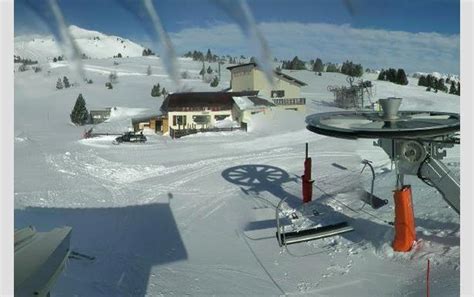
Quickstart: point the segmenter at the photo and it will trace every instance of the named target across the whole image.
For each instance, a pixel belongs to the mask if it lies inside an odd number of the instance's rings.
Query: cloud
[[[458,74],[460,65],[460,35],[444,35],[437,33],[416,33],[375,29],[359,29],[346,25],[336,25],[320,23],[276,22],[265,22],[258,25],[267,40],[273,55],[281,59],[290,59],[296,55],[301,58],[307,60],[319,57],[325,62],[334,62],[339,63],[348,59],[361,64],[365,67],[376,68],[400,67],[409,72],[420,71],[430,72],[434,71]],[[217,24],[207,27],[191,27],[169,34],[178,51],[182,52],[195,49],[205,50],[209,48],[220,54],[243,55],[252,55],[251,50],[253,46],[241,33],[237,25],[229,24]]]

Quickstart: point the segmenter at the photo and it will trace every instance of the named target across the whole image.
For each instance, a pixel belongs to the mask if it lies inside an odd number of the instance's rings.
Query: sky
[[[349,59],[369,67],[378,68],[399,67],[414,68],[408,71],[434,71],[459,73],[459,58],[460,4],[458,0],[255,0],[246,0],[257,23],[269,45],[272,55],[280,59],[289,59],[296,55],[307,60],[319,57],[325,62],[341,62]],[[192,49],[205,50],[209,48],[218,54],[253,55],[252,47],[235,22],[238,18],[232,18],[221,8],[231,8],[238,1],[232,0],[155,0],[154,4],[165,28],[179,54]],[[59,4],[68,23],[81,27],[127,38],[152,47],[149,26],[141,21],[135,0],[59,0]],[[48,33],[48,27],[40,17],[45,0],[15,0],[15,35],[30,33]]]

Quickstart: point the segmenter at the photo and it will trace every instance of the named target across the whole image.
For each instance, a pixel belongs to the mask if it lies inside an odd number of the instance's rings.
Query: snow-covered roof
[[[240,110],[246,110],[250,109],[266,107],[270,106],[274,106],[274,104],[269,101],[265,99],[260,98],[256,96],[233,96],[233,100]]]

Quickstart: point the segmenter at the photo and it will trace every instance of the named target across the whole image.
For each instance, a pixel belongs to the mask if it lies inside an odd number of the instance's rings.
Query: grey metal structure
[[[460,182],[441,161],[446,155],[446,149],[460,143],[459,139],[456,134],[460,129],[460,115],[455,113],[420,111],[398,111],[402,98],[388,98],[378,100],[384,112],[333,112],[309,115],[306,119],[307,129],[316,133],[334,137],[354,139],[361,138],[376,138],[374,145],[381,147],[395,164],[397,171],[397,187],[403,185],[404,175],[415,175],[429,185],[435,187],[441,194],[446,202],[458,213],[460,212]]]
[[[354,228],[345,221],[330,225],[326,225],[321,227],[315,227],[307,229],[296,231],[292,231],[288,232],[285,230],[285,226],[281,224],[280,220],[281,208],[281,204],[287,199],[285,198],[280,201],[275,209],[276,231],[276,235],[278,243],[280,247],[285,246],[292,244],[310,241],[314,240],[333,236],[349,232],[354,231]]]

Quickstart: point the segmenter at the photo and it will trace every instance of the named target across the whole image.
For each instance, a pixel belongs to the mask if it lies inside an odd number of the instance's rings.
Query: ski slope
[[[198,74],[203,64],[187,59],[179,58],[180,69],[191,74],[178,88],[166,76],[161,60],[155,56],[116,59],[91,59],[84,62],[84,70],[94,84],[85,84],[69,68],[67,63],[42,63],[43,71],[38,73],[31,71],[15,72],[15,229],[32,224],[41,231],[64,225],[73,226],[71,247],[78,252],[93,256],[96,260],[70,259],[52,292],[52,296],[279,296],[283,295],[324,296],[424,296],[427,258],[431,261],[431,296],[459,296],[459,216],[447,206],[437,191],[411,176],[406,181],[412,184],[418,243],[410,253],[394,253],[390,246],[393,235],[393,210],[392,192],[396,179],[387,155],[370,140],[350,141],[318,135],[305,130],[304,115],[292,111],[278,112],[271,119],[255,115],[247,132],[202,133],[174,140],[166,136],[148,134],[148,143],[112,145],[113,136],[88,139],[80,139],[85,128],[71,125],[69,116],[78,94],[82,93],[89,109],[117,107],[114,116],[106,123],[96,127],[124,132],[130,126],[129,117],[158,111],[163,99],[150,96],[151,87],[157,83],[171,92],[183,90],[206,91],[222,89],[229,87],[230,72],[222,69],[222,80],[217,89],[203,83]],[[284,198],[284,213],[291,213],[294,208],[310,213],[314,208],[322,214],[294,221],[295,226],[303,228],[311,224],[326,224],[346,220],[355,228],[355,232],[283,248],[278,246],[275,236],[275,206]],[[401,109],[429,110],[459,112],[459,96],[428,92],[411,77],[408,87],[375,80],[376,73],[364,76],[375,84],[374,99],[395,96],[405,98]],[[302,96],[307,97],[307,114],[335,110],[327,85],[346,85],[345,76],[335,73],[324,73],[320,77],[309,71],[286,71],[290,75],[308,83],[302,90]],[[373,160],[376,171],[375,195],[389,200],[389,205],[374,211],[359,200],[359,187],[370,188],[369,171],[360,174],[362,159]],[[306,141],[313,161],[313,203],[301,210],[301,179]],[[454,173],[459,173],[459,147],[453,147],[443,161]],[[56,80],[66,75],[75,86],[56,91]],[[118,83],[109,91],[104,85],[111,71],[117,71]],[[149,64],[153,75],[145,75]]]
[[[69,28],[70,33],[74,38],[76,43],[84,54],[90,58],[111,58],[120,54],[124,57],[141,57],[144,47],[130,40],[116,36],[107,35],[96,31],[84,29],[72,24]],[[53,35],[48,36],[34,35],[24,35],[16,36],[14,40],[14,54],[21,57],[43,62],[48,61],[52,61],[54,57],[61,56],[63,52],[56,39]]]

